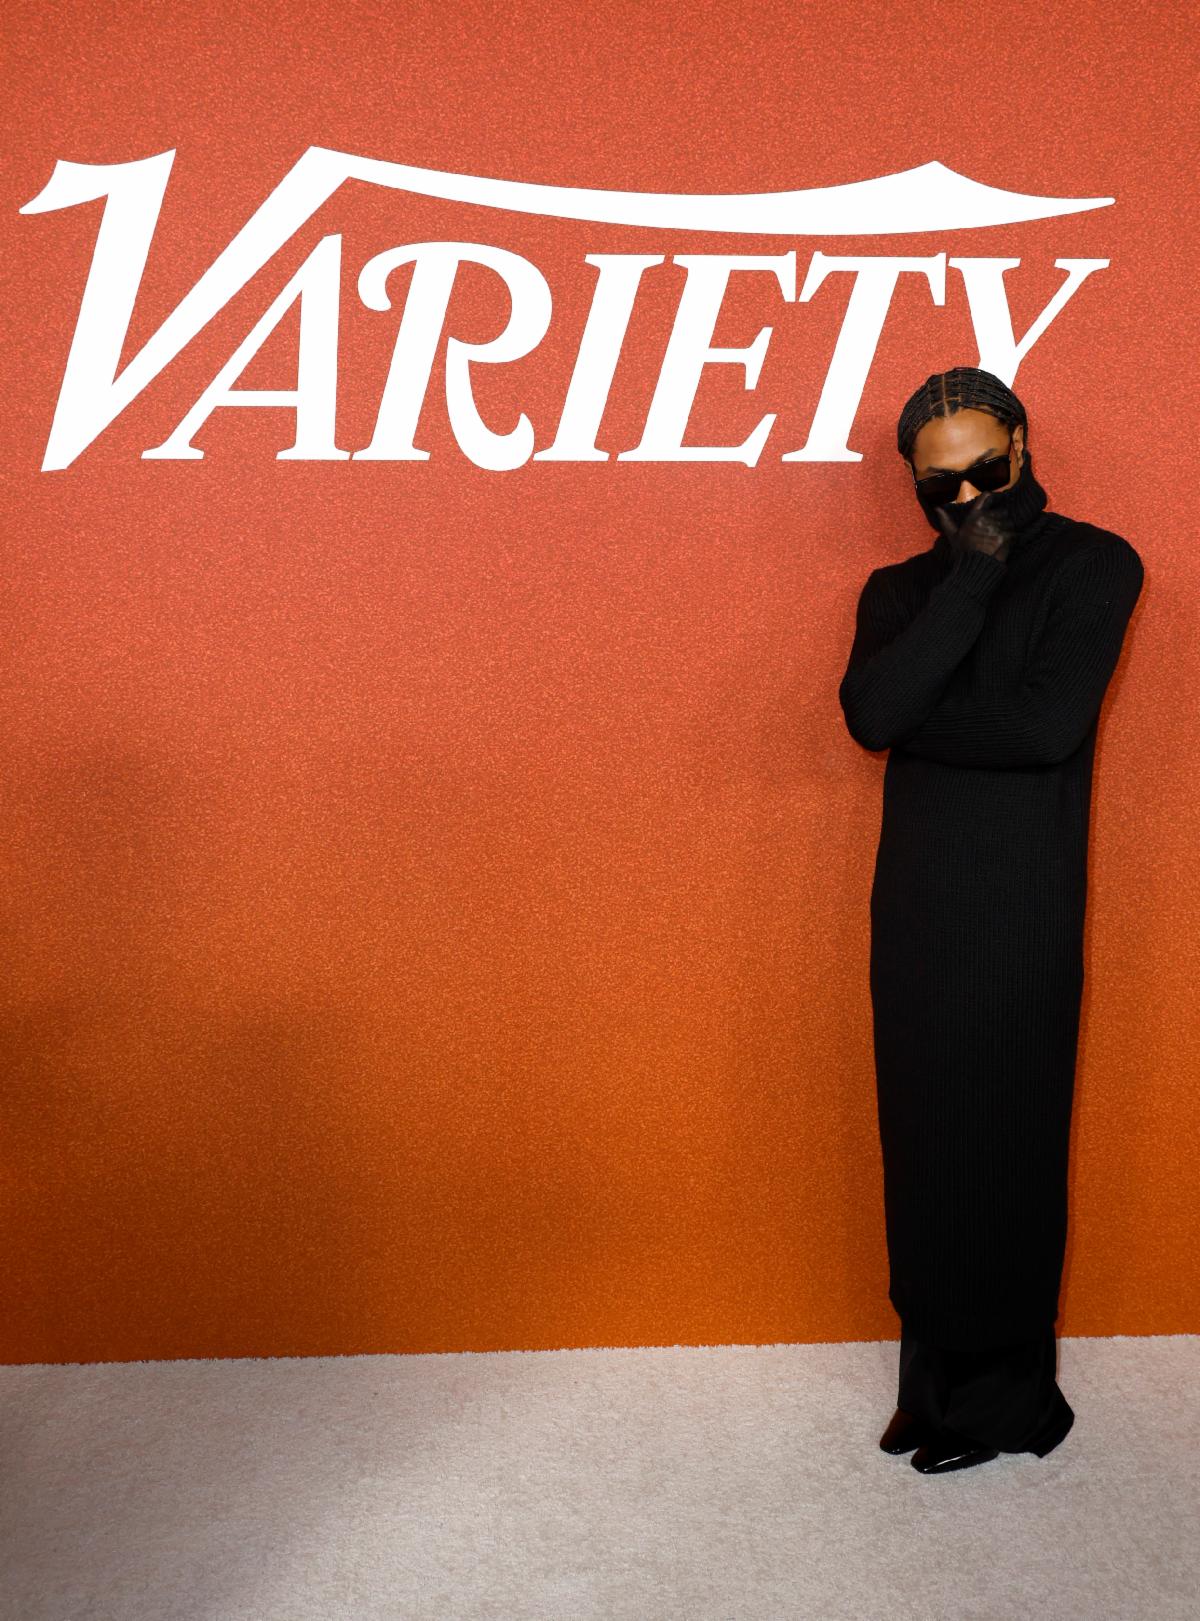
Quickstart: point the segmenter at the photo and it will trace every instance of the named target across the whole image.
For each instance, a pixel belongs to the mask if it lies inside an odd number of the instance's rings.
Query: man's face
[[[967,407],[944,417],[934,417],[921,428],[916,436],[910,458],[916,479],[935,473],[962,471],[963,477],[957,495],[951,498],[951,505],[971,501],[981,492],[970,483],[969,471],[972,464],[1008,452],[1010,464],[1009,478],[1002,488],[1010,487],[1018,476],[1023,448],[1024,428],[1019,425],[1012,430],[1012,444],[1009,448],[1009,430],[989,413]]]

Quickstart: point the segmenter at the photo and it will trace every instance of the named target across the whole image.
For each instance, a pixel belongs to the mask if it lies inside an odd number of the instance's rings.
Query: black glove
[[[1003,562],[1007,559],[1012,531],[999,515],[989,512],[988,505],[990,492],[985,492],[977,499],[961,525],[954,522],[945,506],[935,507],[935,517],[942,532],[955,551],[981,550]]]

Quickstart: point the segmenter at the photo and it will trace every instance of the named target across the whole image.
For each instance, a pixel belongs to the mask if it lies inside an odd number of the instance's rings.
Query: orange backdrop
[[[888,1302],[867,974],[868,904],[884,763],[849,740],[835,696],[865,575],[932,542],[893,444],[899,406],[928,372],[979,360],[962,278],[950,270],[941,307],[919,275],[899,278],[842,462],[781,461],[807,437],[853,282],[842,273],[793,304],[765,274],[732,277],[713,342],[739,347],[774,329],[756,387],[732,364],[705,368],[687,442],[739,444],[769,410],[779,415],[758,464],[618,461],[640,438],[686,276],[674,254],[795,253],[802,282],[812,254],[1004,256],[1014,333],[1023,334],[1065,281],[1056,259],[1106,259],[1036,342],[1014,377],[1051,507],[1126,535],[1148,574],[1100,726],[1063,1334],[1200,1332],[1197,1256],[1197,622],[1194,32],[1178,7],[811,3],[551,5],[9,5],[3,251],[6,415],[2,668],[4,1277],[0,1357],[7,1362],[891,1338],[899,1328]],[[474,176],[641,192],[763,192],[843,185],[937,161],[980,183],[1021,194],[1114,199],[1112,206],[1010,225],[857,238],[755,236],[565,220],[347,183],[68,468],[41,470],[102,207],[20,214],[61,160],[110,165],[176,151],[122,360],[137,353],[309,145]],[[553,441],[596,279],[586,253],[663,255],[641,284],[596,443],[608,459],[484,470],[460,450],[447,413],[442,333],[412,461],[287,461],[294,411],[218,409],[196,435],[203,460],[148,460],[323,236],[343,236],[337,445],[368,444],[408,275],[394,276],[390,314],[364,307],[357,271],[388,246],[427,241],[487,242],[536,264],[554,293],[547,337],[523,360],[475,369],[479,413],[500,433],[527,412],[540,450]],[[456,282],[446,332],[484,342],[509,318],[498,279],[476,267]],[[299,326],[294,308],[240,377],[241,388],[293,388]]]

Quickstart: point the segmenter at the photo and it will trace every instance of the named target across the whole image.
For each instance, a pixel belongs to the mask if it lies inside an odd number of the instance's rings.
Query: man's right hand
[[[955,524],[944,507],[935,508],[935,516],[944,536],[956,551],[981,550],[1003,562],[1007,559],[1011,534],[1008,526],[988,511],[989,492],[985,492],[979,498],[961,525]]]

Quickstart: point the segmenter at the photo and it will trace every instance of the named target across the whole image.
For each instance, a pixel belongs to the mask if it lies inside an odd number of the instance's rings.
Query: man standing
[[[988,371],[960,367],[929,377],[900,413],[897,442],[936,537],[931,549],[871,572],[859,599],[854,641],[838,695],[851,737],[870,750],[888,749],[881,828],[871,894],[870,983],[891,1299],[902,1321],[898,1407],[879,1444],[925,1473],[989,1462],[1001,1451],[1049,1453],[1075,1421],[1055,1378],[1055,1330],[1066,1236],[1068,1149],[1082,986],[1089,810],[1098,715],[1144,575],[1138,552],[1118,534],[1047,511],[1047,494],[1033,474],[1026,412],[1014,393]]]

